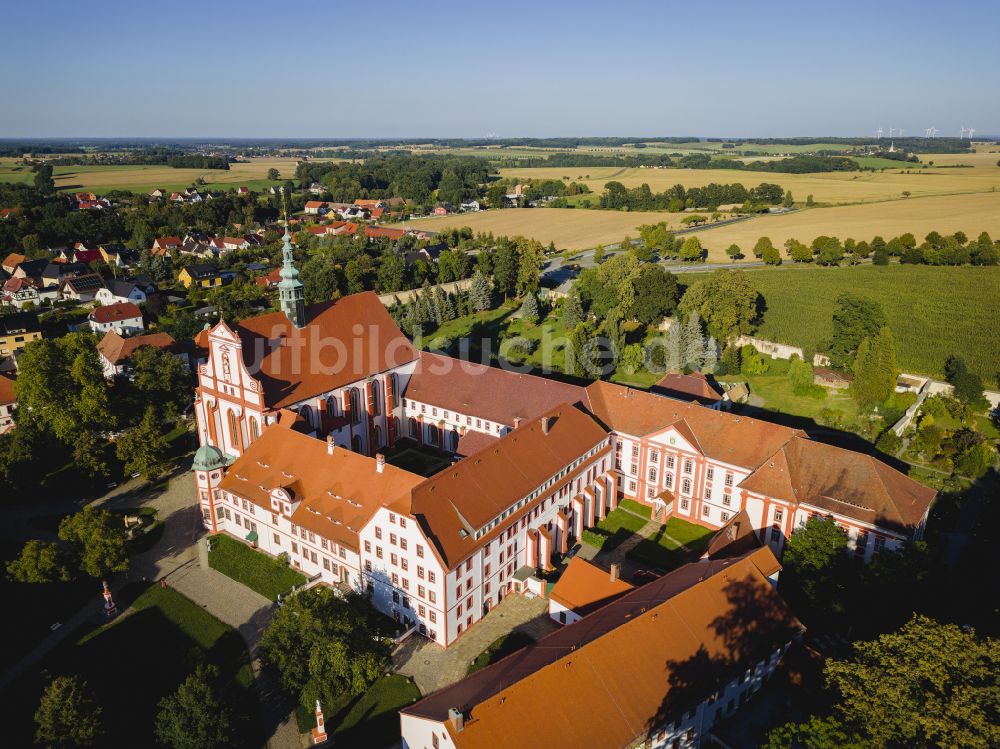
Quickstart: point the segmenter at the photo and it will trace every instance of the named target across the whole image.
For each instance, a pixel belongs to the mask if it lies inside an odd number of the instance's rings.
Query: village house
[[[24,309],[26,305],[37,306],[42,302],[37,284],[33,279],[17,278],[12,277],[6,280],[0,290],[0,303],[20,309]]]
[[[89,267],[86,263],[80,262],[50,262],[45,266],[40,279],[43,288],[58,288],[66,278],[87,274],[91,272]]]
[[[94,300],[98,291],[105,286],[102,277],[95,273],[90,273],[64,278],[60,286],[60,295],[62,299],[73,300],[83,302],[89,302]]]
[[[91,330],[96,333],[106,333],[113,330],[126,336],[144,330],[142,314],[139,308],[133,302],[116,302],[106,305],[97,307],[89,313],[88,318]]]
[[[182,247],[183,243],[179,236],[167,236],[165,237],[159,237],[154,240],[151,250],[151,254],[156,255],[167,255],[173,250],[178,250]]]
[[[137,350],[145,346],[152,346],[159,349],[174,352],[176,356],[187,363],[187,355],[179,350],[175,341],[169,334],[160,332],[130,337],[124,337],[112,329],[105,334],[97,344],[97,349],[105,378],[111,380],[121,376],[129,376],[129,369],[128,360]]]
[[[436,204],[432,211],[432,215],[437,216],[447,215],[455,212],[455,208],[452,204],[445,202]]]
[[[37,313],[33,312],[22,311],[0,315],[0,356],[7,356],[23,349],[27,343],[43,338]]]
[[[16,408],[16,398],[14,392],[14,379],[4,374],[0,374],[0,435],[6,432],[14,427],[14,411]]]
[[[771,582],[780,567],[772,552],[764,547],[737,558],[693,562],[618,597],[576,623],[566,626],[492,665],[399,711],[404,749],[485,749],[489,747],[648,747],[655,749],[702,747],[716,724],[741,709],[768,681],[790,646],[804,631]],[[572,720],[551,720],[552,716],[572,716]]]
[[[178,275],[178,279],[185,288],[189,288],[196,284],[204,288],[213,288],[223,286],[223,277],[213,265],[207,264],[192,264],[187,267],[182,269]]]
[[[138,251],[113,242],[112,244],[102,244],[99,248],[102,258],[109,266],[120,268],[127,268],[138,264],[140,260],[140,256]]]
[[[50,261],[44,258],[30,260],[24,260],[18,264],[12,273],[12,277],[30,279],[40,283],[42,274],[48,265]]]
[[[728,399],[714,387],[702,372],[694,372],[687,374],[676,372],[672,372],[667,374],[656,383],[650,390],[668,397],[688,402],[695,402],[707,407],[720,410]]]
[[[13,274],[19,265],[27,260],[26,256],[22,254],[12,252],[6,256],[2,263],[2,269],[8,273]]]
[[[95,298],[100,304],[105,305],[128,302],[135,304],[141,304],[147,301],[147,294],[140,286],[133,281],[127,280],[109,280],[105,286],[96,292]]]

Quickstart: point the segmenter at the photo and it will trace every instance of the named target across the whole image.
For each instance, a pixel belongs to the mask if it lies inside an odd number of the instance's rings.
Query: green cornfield
[[[762,323],[755,336],[797,346],[812,347],[831,336],[831,317],[837,296],[849,292],[871,297],[882,304],[896,339],[898,363],[904,371],[941,377],[946,359],[953,354],[964,358],[970,368],[982,376],[987,388],[995,388],[1000,374],[1000,267],[941,267],[908,265],[866,266],[840,268],[792,267],[746,270],[767,304]],[[680,277],[683,284],[691,284],[704,274],[685,274]]]

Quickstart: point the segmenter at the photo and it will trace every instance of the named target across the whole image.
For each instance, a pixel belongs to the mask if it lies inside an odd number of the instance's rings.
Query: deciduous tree
[[[188,676],[175,692],[161,700],[154,729],[158,741],[175,749],[215,749],[232,745],[233,733],[231,710],[218,698],[218,667],[199,665],[194,673]]]
[[[96,703],[86,682],[77,676],[61,676],[52,680],[43,693],[35,715],[36,729],[36,742],[47,747],[65,747],[70,748],[95,746],[104,733],[102,722],[102,710]]]

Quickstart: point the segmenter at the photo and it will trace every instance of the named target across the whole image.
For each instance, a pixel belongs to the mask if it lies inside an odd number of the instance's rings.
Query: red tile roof
[[[401,238],[406,234],[405,230],[401,229],[384,227],[366,226],[364,232],[367,237],[372,238],[387,238],[393,240],[397,240]]]
[[[399,509],[421,520],[426,528],[432,528],[437,548],[448,566],[452,567],[505,529],[506,525],[532,510],[548,493],[540,495],[509,516],[508,521],[497,526],[477,539],[473,534],[589,450],[607,444],[607,433],[589,414],[565,403],[522,425],[485,448],[435,475],[414,489],[410,506]],[[572,472],[560,481],[569,483],[577,474]],[[543,428],[542,419],[548,419],[548,433]],[[558,490],[558,481],[551,490]]]
[[[153,346],[160,349],[169,349],[175,345],[175,341],[168,333],[155,333],[127,338],[124,338],[114,331],[108,331],[97,345],[98,352],[113,365],[118,365],[125,361],[138,349],[144,346]]]
[[[10,405],[16,403],[16,398],[14,392],[14,380],[11,378],[4,375],[0,375],[0,405]]]
[[[871,456],[797,436],[781,448],[753,473],[741,482],[740,487],[766,496],[808,504],[826,511],[888,528],[911,531],[921,523],[936,495],[936,491],[912,479]]]
[[[591,747],[625,747],[652,736],[653,730],[696,706],[723,685],[791,641],[803,629],[766,577],[779,567],[773,555],[766,547],[738,559],[706,560],[687,565],[625,595],[571,626],[565,627],[461,681],[403,709],[402,713],[443,723],[457,749],[492,749],[499,746],[564,748]],[[452,707],[464,713],[464,729],[457,732],[447,718]]]
[[[607,426],[623,434],[640,437],[674,426],[683,436],[708,457],[734,465],[749,468],[755,468],[776,452],[786,442],[801,431],[757,419],[717,411],[692,403],[685,403],[655,394],[601,381],[588,385],[587,392],[592,413]]]
[[[270,491],[277,487],[285,488],[300,505],[291,516],[291,522],[355,551],[359,549],[357,534],[379,508],[407,495],[424,478],[388,464],[378,473],[375,460],[338,446],[330,456],[326,442],[296,431],[285,421],[267,427],[260,436],[228,469],[219,487],[247,499],[270,512]]]
[[[2,267],[12,271],[19,265],[27,260],[25,255],[17,253],[11,253],[2,261]]]
[[[688,401],[693,400],[700,403],[709,404],[722,400],[722,396],[708,381],[705,375],[700,372],[685,374],[678,372],[673,372],[667,374],[657,382],[652,389],[662,391],[664,395]]]
[[[300,330],[291,324],[282,311],[245,319],[234,328],[242,340],[244,361],[263,386],[266,408],[278,408],[295,403],[414,360],[418,354],[399,329],[374,292],[363,292],[332,301],[307,307],[308,324]],[[334,341],[341,343],[346,356],[337,347]],[[259,354],[260,362],[253,361]]]
[[[97,307],[90,313],[90,317],[96,322],[100,324],[105,324],[117,321],[134,318],[141,318],[142,313],[138,307],[134,303],[128,302],[123,302]]]
[[[549,598],[582,616],[586,615],[634,589],[632,585],[622,579],[612,580],[610,572],[575,555],[567,566],[549,593]]]
[[[584,388],[550,379],[527,374],[523,374],[427,352],[419,352],[420,361],[407,386],[405,394],[406,398],[458,413],[476,416],[512,428],[517,418],[527,421],[562,403],[577,403],[585,400],[587,394]]]

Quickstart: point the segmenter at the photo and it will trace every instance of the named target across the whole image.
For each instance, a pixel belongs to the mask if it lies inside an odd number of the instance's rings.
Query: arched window
[[[393,430],[392,434],[394,440],[398,439],[402,436],[400,430],[400,421],[398,417],[393,417],[392,424],[393,422]]]
[[[333,396],[329,396],[326,400],[326,413],[329,418],[335,418],[337,415],[337,407],[336,398]]]
[[[256,418],[252,417],[250,419],[250,424],[251,442],[255,441],[259,438],[260,434],[259,428],[259,424]]]
[[[381,403],[382,397],[380,384],[377,379],[371,382],[372,393],[373,415],[377,416],[382,413]]]
[[[353,424],[359,423],[361,419],[360,394],[358,388],[352,387],[349,392],[349,400],[351,412],[351,420]]]
[[[388,410],[393,410],[397,402],[399,402],[399,393],[398,378],[395,373],[391,373],[389,376],[391,391],[391,399],[387,394],[386,402]]]
[[[311,427],[313,423],[312,418],[312,409],[308,405],[304,405],[299,408],[299,413],[306,421]]]
[[[458,431],[450,431],[449,436],[450,445],[452,452],[457,451],[460,437]]]
[[[435,445],[439,444],[439,431],[437,425],[430,425],[428,428],[428,443]]]
[[[383,445],[382,432],[380,427],[377,424],[374,428],[374,439],[375,447],[382,447]]]
[[[232,444],[235,448],[239,449],[241,445],[241,442],[239,438],[239,430],[235,411],[231,410],[228,412],[230,439]]]
[[[362,453],[362,441],[360,435],[354,435],[352,439],[352,448],[354,452],[358,453]]]
[[[419,425],[416,419],[411,417],[408,421],[409,427],[409,436],[414,439],[418,439],[419,429]]]

